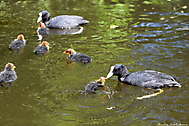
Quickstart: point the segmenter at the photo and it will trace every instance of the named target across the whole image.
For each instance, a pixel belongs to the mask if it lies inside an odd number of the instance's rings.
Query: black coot
[[[26,45],[26,40],[24,39],[24,35],[23,34],[19,34],[17,37],[17,39],[13,40],[9,45],[9,49],[16,50],[18,50],[22,48]]]
[[[44,41],[41,43],[35,48],[34,53],[38,55],[42,55],[47,53],[48,51],[49,53],[49,43],[46,41]]]
[[[89,21],[84,19],[84,18],[80,16],[70,15],[63,15],[57,16],[51,19],[50,17],[50,13],[48,11],[44,10],[45,11],[41,11],[39,14],[38,21],[37,19],[38,24],[40,22],[46,23],[44,24],[49,28],[53,28],[68,29],[75,28],[81,25],[88,24],[89,22]]]
[[[92,62],[92,58],[89,56],[81,53],[77,53],[74,49],[66,49],[68,50],[64,51],[64,53],[69,55],[68,58],[70,60],[73,62],[77,62],[84,63],[84,64],[91,63]]]
[[[17,75],[15,71],[15,67],[16,68],[14,64],[10,63],[7,63],[5,66],[4,70],[1,72],[0,73],[0,82],[1,84],[0,85],[4,85],[1,83],[10,83],[16,80],[17,79]]]
[[[148,95],[141,97],[136,98],[138,99],[149,98],[153,96],[155,96],[163,92],[164,91],[160,88],[169,87],[181,87],[181,84],[176,81],[175,78],[170,75],[156,71],[152,70],[147,70],[130,73],[129,72],[125,65],[119,64],[115,64],[117,65],[112,66],[109,73],[108,72],[107,78],[109,78],[114,75],[117,76],[119,81],[130,85],[138,86],[146,88],[157,89],[159,90],[159,92],[149,95]]]
[[[49,34],[49,30],[45,25],[44,23],[40,22],[39,26],[37,30],[38,40],[41,40],[45,37],[43,36],[47,36]]]
[[[91,82],[85,86],[85,93],[96,93],[97,90],[104,90],[105,88],[105,82],[106,78],[104,77],[99,77],[101,78],[95,81]]]

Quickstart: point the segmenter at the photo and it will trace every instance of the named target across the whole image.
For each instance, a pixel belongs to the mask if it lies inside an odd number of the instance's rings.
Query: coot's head
[[[113,66],[112,65],[109,72],[106,78],[108,79],[109,78],[113,76],[114,75],[121,77],[128,74],[129,73],[125,65],[121,64],[117,64]]]
[[[41,11],[39,14],[39,16],[37,22],[37,23],[42,22],[44,23],[50,20],[50,13],[48,11],[44,10],[45,11]]]
[[[75,50],[70,48],[70,49],[65,50],[64,53],[64,54],[68,54],[69,56],[72,55],[76,54],[76,51]]]
[[[13,71],[16,67],[13,63],[7,63],[5,66],[5,70],[9,71]]]
[[[106,78],[105,77],[101,77],[97,80],[96,81],[97,83],[101,83],[103,86],[105,84]]]
[[[19,40],[25,40],[24,35],[22,33],[18,35],[17,38]]]

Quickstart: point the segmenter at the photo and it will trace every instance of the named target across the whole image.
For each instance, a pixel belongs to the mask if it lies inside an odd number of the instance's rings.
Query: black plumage
[[[46,54],[49,50],[49,43],[45,41],[42,42],[42,43],[37,46],[34,50],[34,53],[38,55],[41,55]]]
[[[107,76],[107,78],[109,78],[114,75],[117,76],[118,76],[118,80],[124,83],[130,84],[131,85],[143,87],[148,88],[152,88],[157,89],[165,87],[181,87],[181,84],[176,81],[175,78],[167,74],[152,70],[147,70],[141,71],[130,73],[128,72],[127,67],[121,64],[117,64],[113,66],[112,66],[110,71]]]
[[[0,73],[0,83],[10,83],[16,80],[17,79],[17,75],[14,69],[15,69],[15,68],[14,64],[10,63],[6,64],[6,65],[3,71],[1,72]]]
[[[84,19],[84,18],[80,16],[70,15],[63,15],[57,16],[51,19],[50,17],[51,17],[49,12],[45,10],[43,12],[42,10],[39,14],[39,16],[37,22],[41,22],[45,23],[48,28],[55,28],[66,29],[75,28],[81,25],[83,25],[89,23],[89,21]]]
[[[45,25],[44,23],[40,22],[40,25],[37,30],[38,40],[43,40],[43,38],[48,36],[49,32],[49,30]]]
[[[70,60],[73,62],[79,62],[84,64],[91,63],[92,62],[92,58],[89,56],[85,54],[79,53],[78,54],[75,50],[71,49],[66,49],[68,50],[64,51],[64,53],[69,55],[68,58]]]
[[[85,64],[92,62],[91,56],[90,58],[88,55],[86,55],[81,53],[78,53],[71,55],[68,57],[71,61],[84,63]]]
[[[102,77],[101,78],[95,81],[91,82],[85,86],[85,93],[96,93],[97,90],[104,90],[105,88],[105,79],[107,78]]]
[[[101,89],[105,86],[98,82],[92,82],[88,84],[85,86],[85,92],[88,93],[96,93],[96,91]]]
[[[19,50],[25,46],[26,44],[26,40],[24,38],[23,34],[21,34],[17,36],[17,39],[13,40],[9,45],[9,49],[15,50]]]

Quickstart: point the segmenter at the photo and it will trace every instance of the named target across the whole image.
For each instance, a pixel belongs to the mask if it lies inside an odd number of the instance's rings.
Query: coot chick
[[[9,49],[16,50],[18,50],[22,48],[26,45],[26,40],[24,39],[24,35],[23,34],[19,34],[17,37],[17,39],[13,40],[9,45]]]
[[[50,13],[48,11],[44,10],[40,12],[39,15],[37,22],[37,23],[41,22],[45,23],[45,25],[49,28],[53,28],[68,29],[75,28],[81,25],[88,24],[89,22],[89,21],[84,19],[84,18],[80,16],[70,15],[63,15],[57,16],[51,19]]]
[[[39,26],[37,30],[37,34],[39,39],[37,40],[42,40],[44,36],[47,36],[49,31],[49,30],[45,25],[45,24],[41,22],[40,21]]]
[[[0,85],[3,86],[2,82],[3,83],[9,83],[9,84],[17,79],[17,75],[14,69],[16,68],[14,64],[10,63],[7,63],[5,66],[4,70],[1,72],[0,73],[0,82],[1,84]]]
[[[68,50],[64,51],[64,53],[69,55],[68,58],[70,60],[73,62],[77,62],[84,63],[84,64],[91,63],[92,62],[92,58],[89,56],[81,53],[77,53],[74,49],[66,49]]]
[[[85,93],[89,94],[90,93],[94,93],[95,94],[97,90],[101,90],[105,89],[105,82],[106,78],[104,77],[100,77],[100,79],[96,80],[92,82],[91,82],[85,86]]]
[[[161,92],[163,92],[164,91],[159,89],[166,87],[181,87],[181,84],[176,81],[175,78],[170,75],[156,71],[152,70],[147,70],[130,73],[129,72],[125,65],[121,64],[117,64],[113,66],[112,65],[110,71],[107,76],[107,78],[109,78],[114,75],[117,76],[119,81],[130,85],[138,86],[146,88],[157,89]],[[148,98],[152,96],[156,96],[153,94],[151,95],[144,96],[142,97],[138,97],[138,99]],[[159,93],[158,93],[156,94],[161,94]]]
[[[44,41],[41,43],[35,48],[34,53],[40,55],[46,54],[49,50],[49,43],[46,41]]]

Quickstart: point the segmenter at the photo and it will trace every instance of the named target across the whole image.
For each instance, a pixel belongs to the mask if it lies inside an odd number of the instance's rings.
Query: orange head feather
[[[19,34],[17,37],[18,40],[25,40],[24,37],[24,35],[23,34]]]
[[[49,43],[46,41],[44,41],[39,45],[44,46],[49,46]]]
[[[46,28],[46,25],[42,22],[40,22],[39,25],[40,28]]]
[[[70,55],[72,55],[76,53],[76,51],[75,50],[70,48],[70,49],[65,50],[64,53]]]
[[[13,70],[17,67],[12,63],[7,63],[5,66],[5,68],[11,68],[9,69]]]

